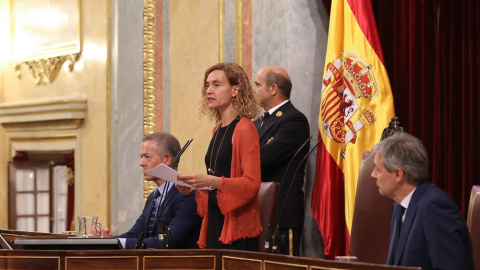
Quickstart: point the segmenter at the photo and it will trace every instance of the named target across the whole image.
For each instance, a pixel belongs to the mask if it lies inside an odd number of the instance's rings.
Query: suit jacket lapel
[[[417,204],[423,195],[426,190],[430,185],[426,182],[419,184],[412,195],[410,202],[406,211],[406,215],[402,226],[398,244],[397,247],[395,257],[395,265],[398,265],[404,251],[408,237],[414,221],[417,210]]]
[[[162,213],[162,215],[163,215],[168,206],[171,202],[171,198],[177,193],[175,192],[180,192],[173,186],[172,186],[168,192],[167,193],[161,206],[162,208],[163,209],[159,209],[159,214]],[[173,184],[174,183],[170,183],[169,185],[173,185]],[[162,218],[163,220],[163,217]]]
[[[398,264],[402,256],[407,240],[409,234],[416,214],[417,209],[417,205],[415,199],[414,201],[413,197],[408,206],[403,224],[401,228],[401,230],[395,256],[395,265],[399,265]]]
[[[289,100],[288,102],[281,106],[281,107],[274,111],[272,115],[263,121],[263,125],[258,129],[259,131],[259,137],[262,141],[262,137],[266,134],[269,129],[271,129],[280,118],[283,113],[289,110],[292,106],[291,102]],[[259,125],[259,127],[261,123],[260,121]]]

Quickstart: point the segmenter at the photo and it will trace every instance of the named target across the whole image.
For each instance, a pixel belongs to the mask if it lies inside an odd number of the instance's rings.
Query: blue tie
[[[398,203],[396,207],[397,209],[397,214],[395,217],[395,224],[394,233],[392,241],[393,241],[392,250],[392,256],[394,263],[395,261],[395,256],[399,239],[400,234],[401,232],[401,228],[403,223],[402,219],[406,209],[400,204]]]
[[[148,235],[151,235],[156,224],[156,217],[159,203],[158,202],[158,198],[160,195],[160,193],[158,189],[155,189],[154,193],[153,194],[153,201],[152,199],[153,204],[153,208],[150,215],[148,223]]]

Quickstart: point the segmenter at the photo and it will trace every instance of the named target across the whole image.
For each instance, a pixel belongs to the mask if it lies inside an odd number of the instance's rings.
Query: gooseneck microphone
[[[276,226],[274,230],[274,234],[272,236],[270,221],[267,227],[266,235],[264,248],[264,252],[268,253],[274,250],[269,250],[272,248],[277,246],[280,239],[280,238],[277,232],[278,232],[278,226]],[[284,183],[285,179],[288,173],[290,167],[292,163],[295,158],[305,146],[311,140],[312,136],[310,136],[299,148],[295,153],[290,160],[288,164],[283,178],[280,184],[279,193]],[[278,195],[275,200],[274,206],[276,206],[278,201]],[[276,214],[274,210],[272,214],[272,216]]]
[[[144,232],[141,232],[134,247],[134,249],[138,249],[142,248],[143,250],[144,246],[144,241],[143,243],[144,236]]]
[[[135,244],[134,249],[143,249],[145,248],[145,244],[143,241],[145,236],[145,232],[148,226],[148,219],[145,223],[143,231],[142,231],[137,239],[136,246]],[[148,216],[149,217],[151,216],[153,211],[155,207],[155,201],[152,201],[152,206]]]
[[[279,216],[275,219],[279,221],[283,213],[283,210],[285,206],[296,176],[301,165],[305,162],[308,157],[318,145],[321,141],[321,137],[315,144],[309,152],[302,158],[295,171],[291,181],[283,202],[280,206],[279,211],[278,210]],[[286,236],[280,232],[278,223],[275,228],[275,231],[271,239],[272,253],[276,253],[280,251],[278,247],[286,243]],[[298,152],[302,149],[311,138],[311,136],[308,141],[303,144],[292,158],[292,161]],[[281,185],[284,183],[286,176],[288,172],[288,166],[283,179]],[[266,249],[265,252],[269,252]],[[265,243],[265,248],[267,245]]]

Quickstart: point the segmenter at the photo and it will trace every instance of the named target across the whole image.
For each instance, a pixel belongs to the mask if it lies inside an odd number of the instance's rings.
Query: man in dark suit
[[[255,92],[265,112],[263,117],[254,122],[259,133],[261,157],[262,182],[277,181],[281,184],[277,204],[277,211],[276,220],[280,234],[283,238],[283,243],[278,244],[278,253],[299,256],[299,250],[304,218],[304,195],[302,190],[305,172],[305,162],[300,164],[302,159],[309,151],[309,142],[304,146],[293,160],[289,166],[290,162],[303,143],[307,141],[310,135],[308,121],[304,114],[297,110],[289,100],[292,84],[289,76],[283,68],[275,66],[268,66],[258,71],[255,81]]]
[[[129,231],[116,237],[119,238],[125,249],[130,249],[134,248],[140,235],[143,233],[143,242],[145,248],[164,248],[181,249],[198,248],[197,244],[201,223],[201,219],[197,213],[194,192],[188,195],[184,195],[175,188],[174,184],[144,173],[144,179],[148,181],[154,181],[157,186],[156,190],[149,195],[142,213],[133,226]],[[145,170],[153,168],[163,163],[169,167],[173,160],[180,151],[180,145],[177,139],[173,136],[167,133],[161,132],[155,132],[144,137],[141,147],[140,154],[141,159],[139,165]],[[107,237],[113,237],[106,228],[104,234]]]
[[[428,181],[428,161],[427,152],[420,140],[406,133],[400,132],[378,143],[372,150],[375,155],[374,161],[375,165],[372,176],[376,181],[380,194],[391,198],[395,201],[392,210],[389,254],[387,260],[387,265],[412,266],[421,267],[426,270],[431,269],[462,269],[467,270],[474,269],[470,235],[464,219],[457,206],[447,193]]]

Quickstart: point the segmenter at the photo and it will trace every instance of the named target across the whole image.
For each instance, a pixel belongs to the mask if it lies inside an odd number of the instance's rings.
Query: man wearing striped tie
[[[139,246],[146,248],[166,248],[179,249],[198,248],[197,244],[201,223],[201,219],[197,213],[194,192],[186,196],[179,192],[177,188],[172,188],[174,184],[144,173],[144,179],[148,181],[154,181],[158,187],[148,197],[142,213],[133,226],[128,232],[115,237],[119,239],[125,249],[139,248]],[[140,153],[140,161],[139,165],[145,170],[153,168],[163,163],[168,166],[171,166],[172,162],[180,151],[180,145],[177,139],[173,136],[164,132],[156,132],[143,137]],[[104,237],[113,237],[107,227],[104,232]]]

